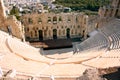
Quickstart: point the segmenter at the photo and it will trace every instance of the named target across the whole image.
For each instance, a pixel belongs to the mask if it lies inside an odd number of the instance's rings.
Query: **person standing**
[[[7,27],[9,35],[12,35],[12,30],[10,25]]]

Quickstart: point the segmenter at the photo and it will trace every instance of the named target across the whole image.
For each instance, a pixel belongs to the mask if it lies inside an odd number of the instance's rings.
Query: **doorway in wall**
[[[57,39],[57,29],[53,29],[53,39]]]
[[[69,38],[70,38],[70,29],[68,27],[66,30],[66,37]]]
[[[39,40],[42,41],[43,39],[43,31],[41,30],[37,31],[39,32]]]

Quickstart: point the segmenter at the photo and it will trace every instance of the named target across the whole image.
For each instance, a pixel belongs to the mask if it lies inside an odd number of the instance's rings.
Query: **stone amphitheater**
[[[1,30],[0,31],[0,79],[3,80],[104,80],[102,79],[94,78],[95,76],[96,75],[92,76],[94,79],[79,78],[84,75],[84,72],[88,69],[98,69],[96,70],[103,69],[107,69],[116,67],[120,67],[120,21],[119,17],[120,9],[118,8],[115,7],[117,13],[114,16],[110,17],[109,21],[102,26],[98,28],[93,32],[91,36],[84,41],[73,45],[73,48],[57,50],[53,50],[45,51],[44,50],[35,48],[31,46],[25,42],[22,42],[21,39],[16,38],[18,37],[14,37],[5,32]],[[113,0],[112,4],[114,3],[119,5],[116,7],[120,7],[120,0]],[[93,72],[89,74],[97,74],[97,72],[93,71]],[[106,10],[108,11],[108,9],[106,6]]]

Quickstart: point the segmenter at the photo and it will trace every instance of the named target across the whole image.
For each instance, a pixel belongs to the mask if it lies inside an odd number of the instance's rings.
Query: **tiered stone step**
[[[104,35],[99,32],[97,34],[89,38],[83,42],[77,45],[76,44],[78,51],[79,49],[79,52],[87,50],[94,50],[105,49],[108,45],[108,41]]]
[[[111,49],[116,49],[120,48],[120,32],[116,32],[118,33],[114,33],[110,36],[112,41],[111,42],[110,50]]]

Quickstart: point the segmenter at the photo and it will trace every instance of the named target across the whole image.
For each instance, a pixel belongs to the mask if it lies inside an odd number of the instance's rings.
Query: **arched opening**
[[[62,17],[60,15],[59,20],[60,21],[62,21]]]
[[[53,18],[53,21],[57,21],[57,17],[55,15]]]
[[[107,8],[104,15],[105,18],[107,16],[108,10]]]
[[[119,11],[117,8],[115,15],[117,17],[118,17],[118,13]]]
[[[48,17],[48,22],[51,22],[51,17]]]
[[[37,31],[39,32],[39,40],[42,41],[43,39],[43,31],[41,30]]]
[[[82,38],[83,37],[84,39],[85,34],[85,30],[83,30]]]
[[[57,30],[55,29],[53,29],[53,39],[57,39]]]
[[[53,18],[53,23],[56,24],[57,22],[57,17],[55,15]]]
[[[69,38],[70,38],[70,29],[68,27],[66,30],[66,37]]]

